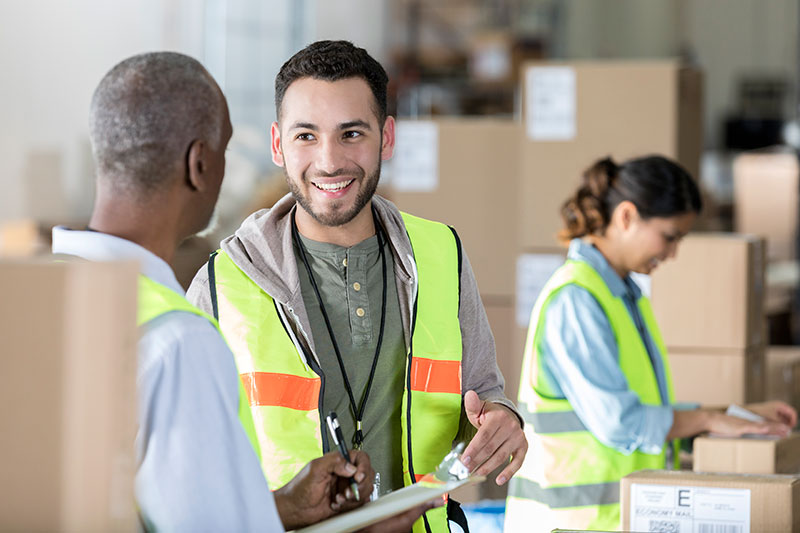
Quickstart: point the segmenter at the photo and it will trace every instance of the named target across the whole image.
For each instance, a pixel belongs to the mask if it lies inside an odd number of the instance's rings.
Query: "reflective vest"
[[[588,290],[601,306],[609,320],[617,343],[619,365],[627,379],[630,388],[644,405],[662,405],[657,379],[644,342],[622,298],[615,297],[597,272],[587,262],[568,260],[546,284],[533,309],[526,343],[519,395],[519,407],[525,420],[525,433],[529,443],[529,449],[523,465],[510,482],[506,511],[505,532],[551,531],[556,528],[587,530],[617,530],[620,526],[619,480],[630,472],[643,469],[662,469],[666,467],[666,445],[658,455],[636,451],[627,455],[603,444],[588,431],[567,400],[549,397],[541,393],[544,382],[542,354],[539,350],[547,307],[554,296],[565,285],[576,284]],[[646,327],[658,347],[666,373],[670,404],[674,400],[666,350],[647,298],[642,295],[637,305]],[[677,467],[678,441],[674,441],[674,456]]]
[[[209,262],[209,285],[213,307],[232,350],[249,399],[256,432],[262,453],[262,468],[272,489],[282,487],[309,462],[329,450],[327,430],[321,411],[322,394],[325,384],[325,374],[293,329],[284,308],[247,276],[224,251],[218,251]],[[459,312],[461,254],[459,238],[448,226],[402,213],[413,250],[417,271],[417,284],[411,324],[411,341],[407,351],[404,390],[401,409],[402,455],[405,486],[414,483],[425,474],[433,471],[450,450],[458,429],[461,410],[461,367],[462,349]],[[414,531],[448,531],[446,507],[431,510],[414,524]]]
[[[138,326],[142,326],[154,319],[168,312],[176,311],[192,313],[206,318],[219,331],[218,323],[214,318],[198,309],[188,302],[185,298],[169,288],[140,274],[138,293],[138,311],[137,322]],[[238,412],[240,421],[260,461],[261,454],[246,394],[241,380],[239,380],[239,397]]]

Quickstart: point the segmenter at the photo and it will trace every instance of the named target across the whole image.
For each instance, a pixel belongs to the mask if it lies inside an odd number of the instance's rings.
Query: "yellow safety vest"
[[[249,399],[257,437],[262,451],[262,468],[272,489],[283,486],[307,463],[330,449],[324,419],[320,411],[324,375],[312,355],[306,353],[303,343],[297,339],[283,309],[239,268],[224,251],[218,251],[209,262],[209,286],[220,324],[232,350]],[[414,483],[425,474],[433,471],[450,449],[458,430],[461,410],[461,369],[462,347],[459,317],[460,269],[460,244],[454,231],[446,225],[402,214],[412,246],[418,275],[410,346],[407,351],[404,391],[402,401],[402,455],[405,486]],[[414,531],[449,531],[445,507],[430,511],[414,524]]]
[[[205,317],[219,331],[218,323],[213,317],[196,308],[183,297],[171,289],[140,274],[139,279],[137,324],[141,326],[166,313],[174,311],[186,312]],[[239,379],[239,405],[238,410],[239,418],[256,453],[261,461],[261,455],[258,440],[256,436],[252,417],[250,413],[249,403],[242,383]]]
[[[505,532],[551,531],[556,528],[587,530],[618,530],[620,525],[619,480],[630,472],[643,469],[662,469],[667,466],[665,448],[658,454],[648,454],[638,451],[625,455],[603,444],[588,431],[567,400],[549,397],[541,393],[543,359],[539,349],[543,333],[546,310],[554,295],[565,285],[576,284],[588,290],[599,303],[609,319],[619,350],[619,363],[631,389],[644,405],[662,405],[657,379],[644,342],[622,298],[614,296],[597,271],[584,261],[568,260],[546,284],[533,309],[526,343],[519,395],[519,406],[525,420],[525,433],[529,443],[529,449],[522,467],[510,482],[506,510]],[[673,400],[672,384],[666,350],[647,298],[643,296],[636,302],[647,329],[658,347],[666,373],[670,404]],[[679,445],[675,440],[674,457],[677,466]]]

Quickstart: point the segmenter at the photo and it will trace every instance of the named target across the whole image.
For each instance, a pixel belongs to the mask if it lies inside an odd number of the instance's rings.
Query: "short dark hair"
[[[348,41],[340,40],[334,41],[324,40],[312,43],[292,56],[281,68],[275,79],[275,101],[277,117],[280,121],[282,100],[288,87],[296,80],[307,77],[331,82],[354,77],[365,79],[375,99],[375,111],[382,126],[387,116],[387,91],[388,77],[382,66],[363,49]]]
[[[573,238],[604,231],[610,222],[613,211],[623,200],[632,202],[643,219],[658,217],[666,218],[692,212],[699,213],[703,207],[699,188],[689,173],[677,163],[658,154],[629,160],[617,165],[610,157],[598,160],[583,173],[583,185],[563,204],[561,211],[565,226],[558,236],[564,243]]]
[[[161,188],[177,162],[183,158],[192,140],[203,139],[217,150],[221,142],[225,104],[224,96],[213,78],[198,61],[188,56],[173,52],[154,52],[133,56],[117,64],[103,77],[94,93],[90,110],[89,126],[91,143],[99,179],[105,180],[117,190],[142,194],[151,193]]]

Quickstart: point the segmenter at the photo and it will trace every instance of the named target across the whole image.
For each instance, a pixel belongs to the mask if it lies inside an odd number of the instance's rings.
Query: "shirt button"
[[[357,308],[356,311],[357,316],[362,317],[365,315],[365,312],[363,308]]]
[[[347,267],[347,258],[345,257],[342,262],[343,266],[346,267]]]
[[[359,282],[355,282],[353,285],[354,290],[356,291],[360,291],[361,287],[361,286]]]

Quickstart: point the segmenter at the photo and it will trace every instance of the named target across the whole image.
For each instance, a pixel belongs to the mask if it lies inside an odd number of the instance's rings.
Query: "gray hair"
[[[94,93],[91,104],[89,126],[92,148],[99,178],[121,191],[145,194],[160,190],[179,162],[184,160],[190,145],[194,140],[203,139],[215,150],[219,148],[223,123],[224,97],[214,79],[197,60],[179,53],[169,52],[153,52],[134,56],[119,63],[104,76]]]

